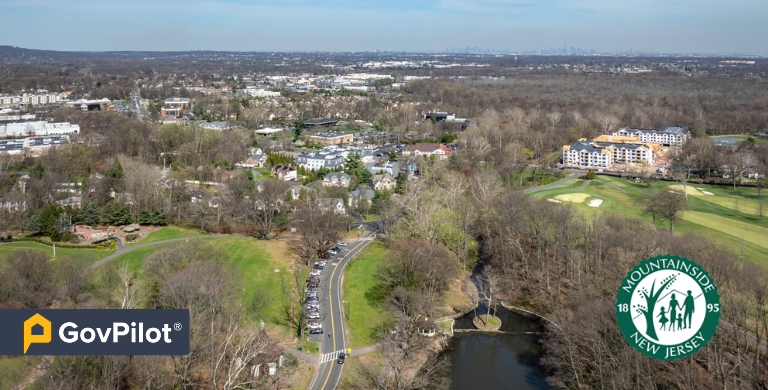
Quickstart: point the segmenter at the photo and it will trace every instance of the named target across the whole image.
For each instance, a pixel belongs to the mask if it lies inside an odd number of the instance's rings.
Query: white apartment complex
[[[614,136],[625,136],[638,138],[641,143],[649,143],[658,144],[666,146],[681,147],[687,140],[689,136],[689,130],[688,126],[678,126],[666,125],[657,130],[647,129],[639,129],[624,127],[613,133]]]
[[[594,142],[576,142],[572,144],[563,146],[563,164],[567,166],[577,167],[600,168],[610,168],[613,163],[613,159],[614,151],[612,147],[596,145]]]
[[[60,93],[50,93],[46,92],[42,93],[29,94],[25,93],[21,95],[0,95],[0,106],[7,106],[23,104],[30,104],[35,105],[56,103],[62,100]]]
[[[567,166],[597,168],[611,168],[614,163],[639,164],[653,165],[654,161],[654,151],[652,146],[647,144],[625,143],[598,142],[594,141],[578,141],[569,145],[563,146],[563,164]]]

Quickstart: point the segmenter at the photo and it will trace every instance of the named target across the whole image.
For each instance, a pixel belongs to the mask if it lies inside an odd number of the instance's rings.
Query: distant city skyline
[[[6,33],[0,43],[24,48],[72,51],[158,51],[162,50],[281,51],[371,51],[445,52],[467,47],[486,48],[484,52],[512,52],[533,54],[541,50],[583,48],[587,53],[640,53],[759,54],[768,53],[768,25],[762,20],[768,13],[768,2],[760,0],[680,0],[673,2],[658,0],[643,0],[632,2],[601,0],[398,0],[379,2],[371,0],[265,0],[258,3],[242,0],[189,0],[183,4],[137,0],[129,3],[61,0],[7,0],[0,3]]]

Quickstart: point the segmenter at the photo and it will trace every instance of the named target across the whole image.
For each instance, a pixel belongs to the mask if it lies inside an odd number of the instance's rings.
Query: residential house
[[[359,187],[359,188],[349,193],[348,203],[348,207],[353,208],[357,208],[362,201],[371,202],[375,196],[374,191],[369,187]]]
[[[12,190],[7,194],[0,199],[0,206],[4,211],[9,212],[27,211],[27,198],[26,194],[16,190]]]
[[[333,172],[324,176],[322,183],[322,187],[332,187],[330,186],[339,187],[349,187],[351,180],[351,176],[345,173],[341,172]]]
[[[263,167],[267,160],[268,156],[262,153],[261,149],[257,149],[259,150],[246,159],[235,164],[237,167],[248,168],[259,168]]]
[[[296,157],[295,160],[298,165],[306,169],[313,170],[317,170],[323,167],[330,169],[333,169],[344,165],[346,158],[342,153],[327,153],[323,151],[318,152],[313,152],[302,154]]]
[[[370,181],[370,185],[372,189],[376,191],[383,190],[391,190],[395,188],[396,184],[396,179],[392,175],[388,174],[378,174],[371,177]]]
[[[320,208],[326,211],[332,211],[337,214],[345,214],[346,212],[343,199],[339,198],[319,198],[317,200]]]
[[[287,181],[291,180],[295,180],[297,177],[297,173],[296,169],[287,165],[278,164],[272,168],[272,175],[278,179]]]
[[[447,159],[450,155],[452,150],[453,149],[443,144],[433,143],[417,143],[412,146],[406,146],[401,149],[403,155],[436,155],[440,159]]]
[[[73,208],[81,208],[82,198],[78,196],[73,196],[64,199],[55,201],[55,204],[61,207],[71,206]]]

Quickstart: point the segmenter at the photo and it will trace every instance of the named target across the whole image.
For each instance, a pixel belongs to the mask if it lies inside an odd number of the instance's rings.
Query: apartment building
[[[299,155],[295,159],[296,163],[303,168],[311,170],[316,170],[325,167],[329,169],[333,169],[344,165],[346,160],[345,156],[341,153],[318,151],[320,152],[311,152]]]
[[[8,106],[24,104],[28,104],[35,105],[56,103],[62,100],[61,93],[50,93],[44,92],[42,93],[29,94],[25,93],[20,95],[0,95],[0,106]]]
[[[610,168],[613,164],[614,149],[610,146],[602,146],[592,142],[585,142],[580,141],[567,145],[563,145],[563,165],[572,167],[595,168]]]
[[[614,136],[622,136],[638,138],[639,142],[646,143],[659,144],[665,146],[682,147],[689,137],[689,126],[678,126],[666,125],[657,130],[649,129],[640,129],[624,127],[613,133]]]

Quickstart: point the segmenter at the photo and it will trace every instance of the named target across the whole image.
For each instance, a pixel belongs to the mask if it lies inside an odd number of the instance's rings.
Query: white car
[[[321,271],[319,270],[314,270],[310,272],[310,276],[319,276],[321,275]]]
[[[343,247],[345,247],[349,245],[345,242],[338,242],[336,245]]]
[[[309,313],[307,316],[307,318],[312,319],[320,319],[320,313]]]
[[[319,323],[309,323],[307,326],[307,328],[312,329],[321,329],[322,327],[323,326]]]

